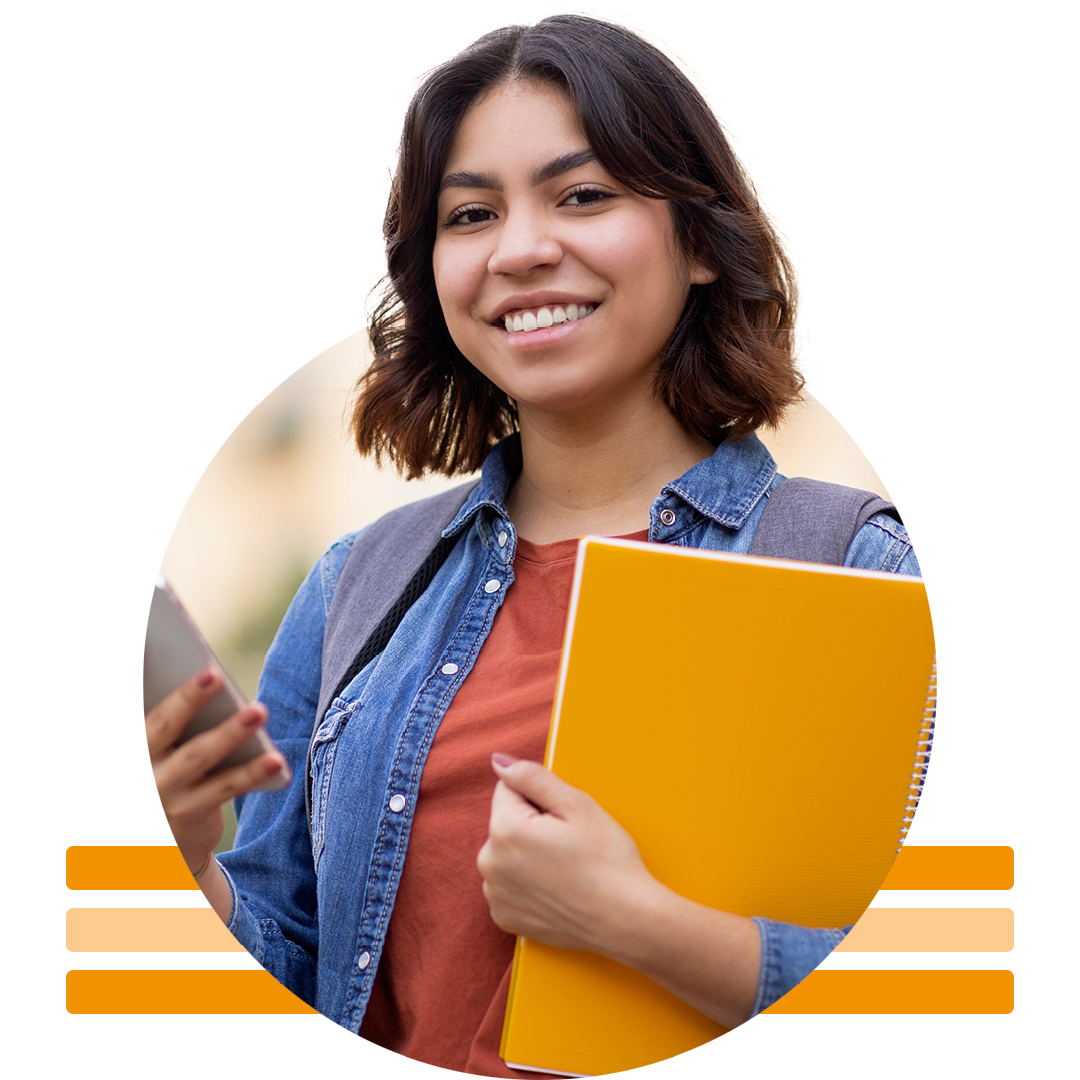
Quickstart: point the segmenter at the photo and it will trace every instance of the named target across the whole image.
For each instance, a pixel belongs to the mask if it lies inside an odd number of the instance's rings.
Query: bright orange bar
[[[69,951],[82,952],[243,952],[243,947],[229,932],[213,910],[206,908],[74,908],[68,910],[66,921],[66,943]]]
[[[816,971],[765,1012],[777,1014],[1005,1014],[1013,1010],[1013,972],[1005,970],[968,971]],[[315,1012],[267,973],[259,971],[72,971],[67,973],[67,1011],[77,1014],[299,1014]]]
[[[864,913],[836,951],[844,952],[1008,952],[1014,947],[1014,921],[1012,909],[1004,908],[872,908]]]
[[[315,1012],[265,971],[165,970],[71,970],[66,974],[66,1011],[75,1014],[297,1014]]]
[[[765,1012],[775,1014],[1000,1014],[1012,1012],[1014,977],[1009,970],[828,970],[814,972]]]
[[[1010,890],[1014,883],[1014,854],[1011,846],[915,846],[902,848],[881,888],[886,890]]]
[[[894,890],[1007,890],[1013,887],[1013,849],[1009,847],[914,846],[902,848],[881,889]],[[198,888],[176,847],[99,846],[75,846],[67,848],[67,885],[69,889],[136,890],[190,890]]]
[[[67,888],[75,890],[193,890],[199,888],[176,846],[72,846],[67,849],[66,876]]]

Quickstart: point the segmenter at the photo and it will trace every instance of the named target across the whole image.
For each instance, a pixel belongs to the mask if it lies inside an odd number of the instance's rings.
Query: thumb
[[[582,793],[558,777],[548,769],[536,762],[516,758],[504,753],[494,753],[492,757],[492,766],[497,776],[507,787],[530,802],[540,811],[565,818],[575,807],[579,801]]]

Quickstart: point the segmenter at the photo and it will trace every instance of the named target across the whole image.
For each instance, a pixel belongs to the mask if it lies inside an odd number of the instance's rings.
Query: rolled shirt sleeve
[[[761,968],[758,990],[751,1016],[755,1016],[788,992],[818,966],[845,937],[851,926],[840,929],[814,929],[759,917],[751,920],[757,925],[761,941]]]

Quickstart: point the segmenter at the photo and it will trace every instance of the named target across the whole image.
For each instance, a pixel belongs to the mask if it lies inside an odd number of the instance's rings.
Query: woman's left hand
[[[657,884],[645,866],[633,839],[596,801],[535,762],[494,755],[492,765],[499,779],[493,797],[488,840],[479,853],[477,864],[493,920],[503,930],[558,947],[614,954],[626,921],[621,909],[646,901],[647,895]]]
[[[492,764],[499,779],[494,792],[488,839],[476,859],[492,918],[501,929],[551,946],[595,952],[638,970],[726,1028],[733,1027],[747,1019],[755,1000],[762,965],[759,931],[750,919],[702,905],[677,894],[650,875],[632,838],[596,801],[537,763],[494,754]]]

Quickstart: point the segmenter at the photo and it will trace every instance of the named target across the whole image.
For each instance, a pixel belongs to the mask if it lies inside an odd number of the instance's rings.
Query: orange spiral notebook
[[[921,789],[933,712],[934,641],[924,586],[918,578],[588,537],[581,541],[546,758],[548,768],[591,795],[631,833],[651,873],[680,894],[723,910],[821,928],[853,924],[868,905],[892,865]],[[501,1057],[515,1067],[573,1075],[592,1075],[632,1068],[673,1056],[723,1034],[724,1029],[637,972],[594,954],[553,948],[519,937],[501,1046]]]

